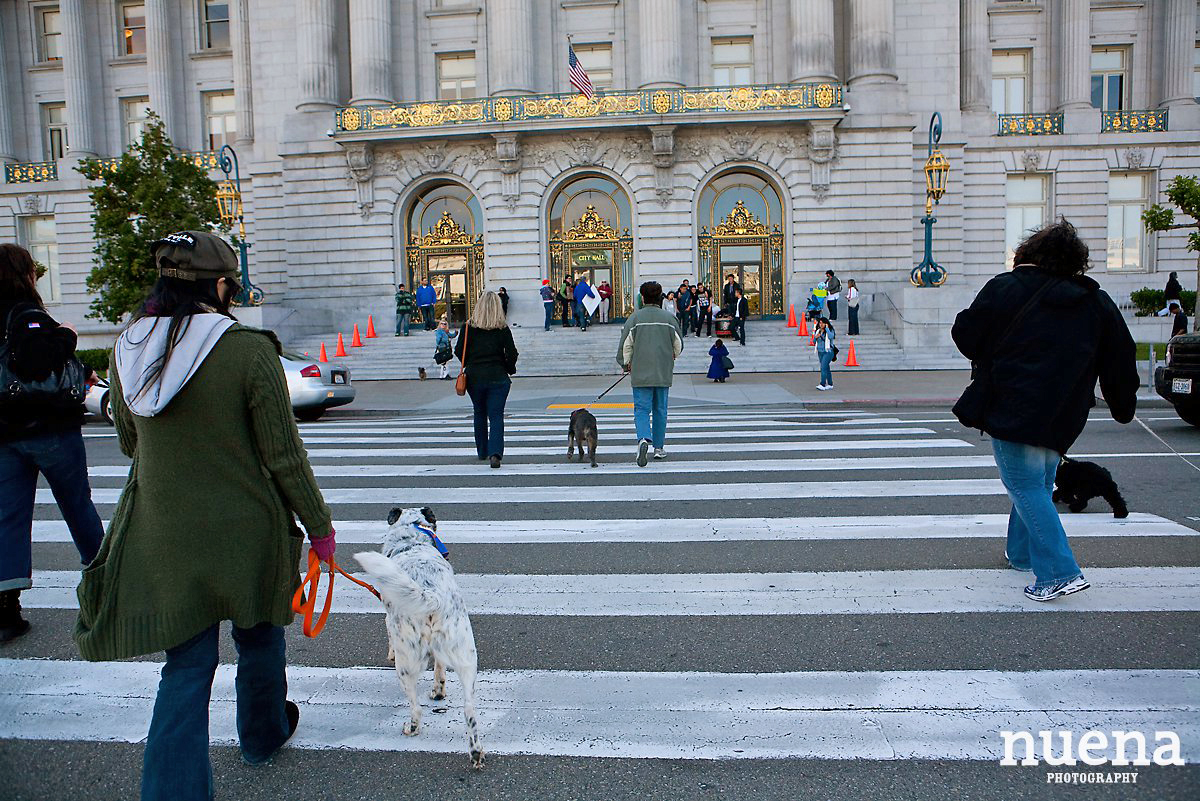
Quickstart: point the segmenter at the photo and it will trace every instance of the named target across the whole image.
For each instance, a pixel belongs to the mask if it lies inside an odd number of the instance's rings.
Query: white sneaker
[[[817,385],[816,389],[823,391],[827,390],[832,389],[832,386],[822,385]]]
[[[667,457],[667,455],[664,448],[658,448],[654,450],[653,458],[656,460],[665,460]]]

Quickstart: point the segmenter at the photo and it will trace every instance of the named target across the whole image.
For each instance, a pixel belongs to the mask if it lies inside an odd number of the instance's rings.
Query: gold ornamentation
[[[511,120],[513,116],[513,109],[512,102],[506,98],[500,98],[493,103],[493,112],[497,121],[505,122]]]
[[[452,217],[449,211],[446,211],[428,234],[423,236],[414,234],[412,238],[412,246],[417,248],[444,247],[460,245],[474,245],[475,241],[471,234],[462,229]]]
[[[829,108],[833,105],[834,99],[834,92],[831,84],[821,84],[817,87],[815,95],[815,100],[818,107],[823,108]]]
[[[342,109],[341,118],[341,125],[343,130],[352,132],[358,130],[361,124],[361,117],[359,111],[355,108],[350,108]]]
[[[616,228],[611,227],[605,219],[600,216],[593,205],[589,204],[577,223],[567,231],[564,238],[567,242],[584,241],[596,241],[605,240],[612,241],[618,239],[618,232]]]
[[[1112,111],[1102,113],[1101,132],[1145,132],[1164,131],[1168,130],[1168,110],[1152,110],[1138,111]]]
[[[667,92],[659,91],[652,96],[651,105],[654,112],[661,115],[669,113],[671,105],[670,96]]]
[[[766,225],[758,220],[745,206],[743,202],[739,200],[726,218],[714,227],[713,236],[718,238],[739,237],[764,237],[768,235],[768,230]]]

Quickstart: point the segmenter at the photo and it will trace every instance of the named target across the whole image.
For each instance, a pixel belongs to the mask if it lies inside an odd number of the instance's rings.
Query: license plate
[[[346,378],[344,374],[338,373],[334,373],[332,376],[332,380],[334,384],[346,384]]]
[[[1172,380],[1172,392],[1178,394],[1191,394],[1193,381],[1192,379],[1182,379],[1176,378]]]

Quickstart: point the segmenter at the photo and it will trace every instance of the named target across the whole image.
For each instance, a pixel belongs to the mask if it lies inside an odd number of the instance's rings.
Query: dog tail
[[[377,552],[359,552],[354,557],[370,577],[380,594],[407,616],[414,617],[431,613],[437,607],[421,587],[384,555]]]

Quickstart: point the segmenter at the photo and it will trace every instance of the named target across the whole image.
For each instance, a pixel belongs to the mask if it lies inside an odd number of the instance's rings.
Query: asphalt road
[[[1200,760],[1198,593],[1193,571],[1200,566],[1200,469],[1200,433],[1164,410],[1146,410],[1141,420],[1184,457],[1176,455],[1138,424],[1120,426],[1097,410],[1073,452],[1090,455],[1114,473],[1136,521],[1118,525],[1098,501],[1083,515],[1067,515],[1074,551],[1095,586],[1049,612],[1020,598],[1021,576],[1004,570],[1002,526],[1008,500],[990,489],[955,496],[937,491],[963,480],[995,480],[988,441],[960,427],[944,409],[823,409],[821,418],[796,408],[692,409],[668,430],[669,459],[633,474],[614,469],[633,459],[627,412],[601,416],[600,469],[565,463],[561,455],[511,455],[502,470],[460,474],[338,476],[339,468],[479,465],[470,457],[408,457],[412,437],[433,436],[467,420],[461,405],[434,420],[426,410],[388,420],[338,420],[303,427],[323,489],[378,489],[379,498],[334,505],[341,555],[368,549],[390,493],[454,490],[454,501],[435,508],[469,599],[479,581],[568,576],[601,588],[626,576],[652,590],[679,575],[729,607],[724,614],[638,614],[635,601],[611,614],[588,613],[584,595],[554,614],[506,613],[481,594],[471,613],[483,672],[494,677],[527,674],[552,686],[583,687],[579,715],[549,703],[526,712],[498,689],[493,708],[479,702],[488,767],[470,771],[452,695],[447,715],[429,714],[421,737],[401,739],[390,724],[407,715],[398,682],[392,699],[361,707],[366,740],[348,740],[345,722],[327,725],[319,704],[303,705],[299,737],[310,720],[310,739],[283,751],[269,768],[248,769],[228,744],[212,748],[218,797],[232,799],[808,799],[853,798],[928,799],[1193,799],[1200,796],[1199,767],[1073,768],[1087,772],[1138,770],[1137,785],[1047,785],[1048,767],[1001,767],[994,753],[1000,739],[988,715],[1010,702],[1018,720],[1042,719],[1078,732],[1120,721],[1186,721],[1182,749],[1192,763]],[[34,556],[37,591],[25,594],[32,634],[1,649],[0,680],[0,799],[136,799],[141,755],[138,716],[148,714],[153,681],[120,698],[134,723],[112,719],[105,687],[41,699],[5,688],[4,672],[56,669],[90,676],[73,649],[71,596],[48,588],[79,565],[52,503],[37,506]],[[296,669],[387,677],[386,645],[379,615],[343,611],[315,641],[288,631],[289,664]],[[963,671],[984,671],[1013,683],[1062,678],[1063,690],[1118,678],[1114,692],[1138,697],[1126,707],[1110,700],[1064,709],[1053,696],[1024,689],[993,709],[986,703],[956,708],[952,686]],[[880,675],[882,695],[847,725],[845,696],[823,704],[820,688],[776,710],[738,706],[736,694],[775,679],[840,683]],[[796,608],[780,613],[740,613],[739,604],[768,586],[738,587],[786,572],[817,575],[828,589],[797,595]],[[934,612],[906,612],[888,581],[930,583],[947,570],[964,581]],[[86,428],[95,491],[121,487],[124,459],[104,426]],[[508,422],[520,445],[559,446],[565,413],[521,409]],[[608,682],[631,675],[635,685],[664,677],[660,711],[645,714],[605,695]],[[875,496],[772,497],[767,486],[813,484],[880,487]],[[882,757],[864,728],[894,719],[912,726]],[[498,496],[528,488],[577,487],[578,501],[501,500]],[[909,706],[892,689],[905,671],[931,686],[933,699]],[[710,736],[700,712],[728,704],[733,715],[727,736]],[[978,582],[1001,580],[1015,611],[990,611]],[[729,695],[688,697],[687,683],[708,673]],[[368,439],[344,448],[380,450],[379,456],[338,458],[339,439]],[[847,593],[871,598],[861,613],[834,606]],[[553,530],[555,520],[581,520],[587,535]],[[97,675],[128,677],[137,665],[116,662]],[[703,759],[682,757],[689,741],[707,738]],[[1125,590],[1113,584],[1124,569],[1146,584]],[[744,428],[705,428],[702,421],[745,419]],[[798,730],[775,727],[770,716],[797,715]],[[933,467],[933,459],[983,457],[956,467]],[[854,441],[895,440],[893,447],[837,447]],[[447,447],[467,447],[469,434],[444,433]],[[777,450],[779,445],[826,443],[827,450]],[[901,429],[902,434],[856,434],[862,428]],[[637,500],[674,485],[668,500]],[[696,452],[671,449],[685,442],[712,445]],[[562,465],[552,473],[520,474],[539,465]],[[783,459],[794,462],[756,470],[754,462]],[[866,518],[884,521],[875,530],[854,528]],[[236,659],[226,636],[221,661]]]

